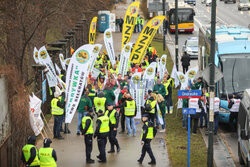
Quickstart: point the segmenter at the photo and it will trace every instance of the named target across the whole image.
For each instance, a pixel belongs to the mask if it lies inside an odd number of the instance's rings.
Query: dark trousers
[[[185,74],[188,70],[188,66],[182,66],[183,68],[183,73]]]
[[[125,131],[125,116],[123,112],[121,115],[121,128],[124,133]]]
[[[229,120],[229,124],[232,131],[236,131],[237,128],[236,128],[238,120],[238,112],[231,112],[230,115]],[[235,120],[235,124],[234,122]]]
[[[203,117],[205,121],[205,126],[207,129],[207,122],[208,124],[207,119],[207,113],[206,115],[205,110],[202,109],[201,113],[200,114],[200,126],[202,129],[203,125]]]
[[[117,130],[113,130],[113,128],[111,128],[109,134],[109,136],[108,136],[111,147],[110,151],[111,150],[114,151],[114,147],[115,145],[118,149],[119,147],[118,141],[116,137],[117,133]]]
[[[107,137],[97,137],[98,147],[100,154],[99,153],[100,158],[98,158],[102,161],[106,161],[106,154],[105,150],[107,141]]]
[[[214,133],[216,134],[218,130],[219,116],[219,112],[214,112]]]
[[[167,112],[170,113],[170,106],[172,106],[172,93],[170,93],[166,96],[165,101],[166,99]]]
[[[148,153],[150,157],[152,162],[155,162],[156,161],[151,148],[150,142],[146,142],[143,144],[141,156],[139,160],[142,162],[145,156],[146,152]]]
[[[91,159],[91,155],[93,142],[92,137],[94,135],[90,134],[88,134],[84,136],[85,145],[86,155],[86,161],[89,161]]]
[[[192,131],[193,133],[197,133],[198,124],[200,115],[200,113],[196,113],[195,115],[191,116],[191,118],[193,121],[193,127]],[[192,120],[191,123],[192,124]],[[192,127],[192,125],[190,126]]]
[[[120,24],[120,32],[122,32],[123,26],[123,24]]]
[[[60,127],[63,116],[64,115],[54,115],[54,121],[53,134],[55,138],[58,137],[62,136],[60,134]]]

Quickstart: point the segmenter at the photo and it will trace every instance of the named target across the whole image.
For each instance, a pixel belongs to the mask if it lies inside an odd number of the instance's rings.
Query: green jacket
[[[192,90],[199,89],[201,88],[199,87],[203,88],[204,87],[203,82],[196,82],[191,88]]]
[[[106,99],[106,104],[110,103],[114,103],[115,99],[116,98],[114,93],[113,90],[104,89],[103,91],[107,100]]]
[[[183,108],[188,108],[188,99],[183,99]]]
[[[92,107],[92,103],[90,98],[85,96],[82,96],[79,102],[78,109],[77,107],[77,112],[88,112],[88,110]]]
[[[166,94],[166,90],[163,84],[158,84],[160,85],[156,84],[153,89],[153,91],[158,91],[158,93],[162,95],[164,98]]]

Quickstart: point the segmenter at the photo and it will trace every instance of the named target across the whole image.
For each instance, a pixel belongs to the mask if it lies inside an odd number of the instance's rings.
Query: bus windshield
[[[193,9],[183,9],[185,8],[181,9],[182,8],[178,9],[178,23],[193,23]],[[173,9],[173,12],[171,16],[171,20],[172,24],[175,24],[175,13]]]
[[[233,92],[237,92],[239,93],[244,91],[245,89],[250,88],[250,77],[249,73],[250,69],[250,54],[240,54],[238,55],[221,55],[220,58],[220,65],[219,63],[220,68],[223,73],[224,76],[219,82],[220,93],[225,95],[226,94],[232,94]]]

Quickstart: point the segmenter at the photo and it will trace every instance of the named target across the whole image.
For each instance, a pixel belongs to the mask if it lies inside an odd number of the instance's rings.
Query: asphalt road
[[[235,4],[232,3],[226,4],[222,1],[217,0],[217,10],[216,8],[217,14],[216,21],[217,25],[237,25],[241,26],[248,27],[250,23],[250,10],[246,11],[238,11],[238,10],[237,6],[238,2]],[[189,37],[198,37],[198,34],[199,26],[206,24],[210,24],[211,12],[211,7],[207,6],[199,1],[196,1],[196,6],[194,7],[196,15],[195,16],[195,31],[191,34],[182,34],[184,33],[179,34],[179,39],[178,43],[179,53],[178,60],[179,58],[179,71],[183,71],[182,70],[180,59],[182,55],[182,48],[186,39]],[[225,144],[227,146],[230,153],[234,161],[236,166],[240,166],[238,157],[237,138],[237,134],[229,131],[227,125],[223,125],[220,129],[220,133]],[[171,54],[173,60],[175,60],[175,35],[173,34],[168,34],[167,37],[167,44]],[[198,61],[196,60],[191,60],[191,64],[190,67],[193,67],[198,66]]]

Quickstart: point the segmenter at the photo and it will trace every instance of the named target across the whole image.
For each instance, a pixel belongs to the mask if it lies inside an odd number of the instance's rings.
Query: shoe
[[[128,136],[132,136],[132,134],[128,134]]]
[[[62,140],[65,139],[61,136],[57,137],[58,140]]]
[[[192,132],[192,135],[197,135],[197,133]]]
[[[120,152],[120,147],[117,147],[117,152]]]
[[[160,129],[160,127],[158,126],[155,127],[158,129]]]
[[[136,134],[133,134],[133,137],[136,137]]]
[[[116,151],[114,150],[109,150],[108,153],[114,153]]]
[[[165,129],[163,129],[158,132],[165,132]]]
[[[86,163],[91,164],[91,163],[95,163],[95,160],[89,159],[91,160],[87,160]]]
[[[138,163],[142,164],[142,160],[138,159],[137,162],[140,162]]]
[[[148,163],[148,164],[152,165],[157,163],[154,161],[152,161]]]
[[[99,158],[97,159],[100,159],[100,155],[99,155],[95,157]]]
[[[77,132],[77,136],[81,135],[80,134],[80,132]]]
[[[214,132],[214,135],[216,135],[218,134]]]
[[[53,136],[53,139],[56,139],[57,137],[58,136]]]
[[[100,160],[97,162],[102,163],[106,163],[106,160]]]
[[[61,128],[60,132],[64,132],[63,128],[62,130]]]

